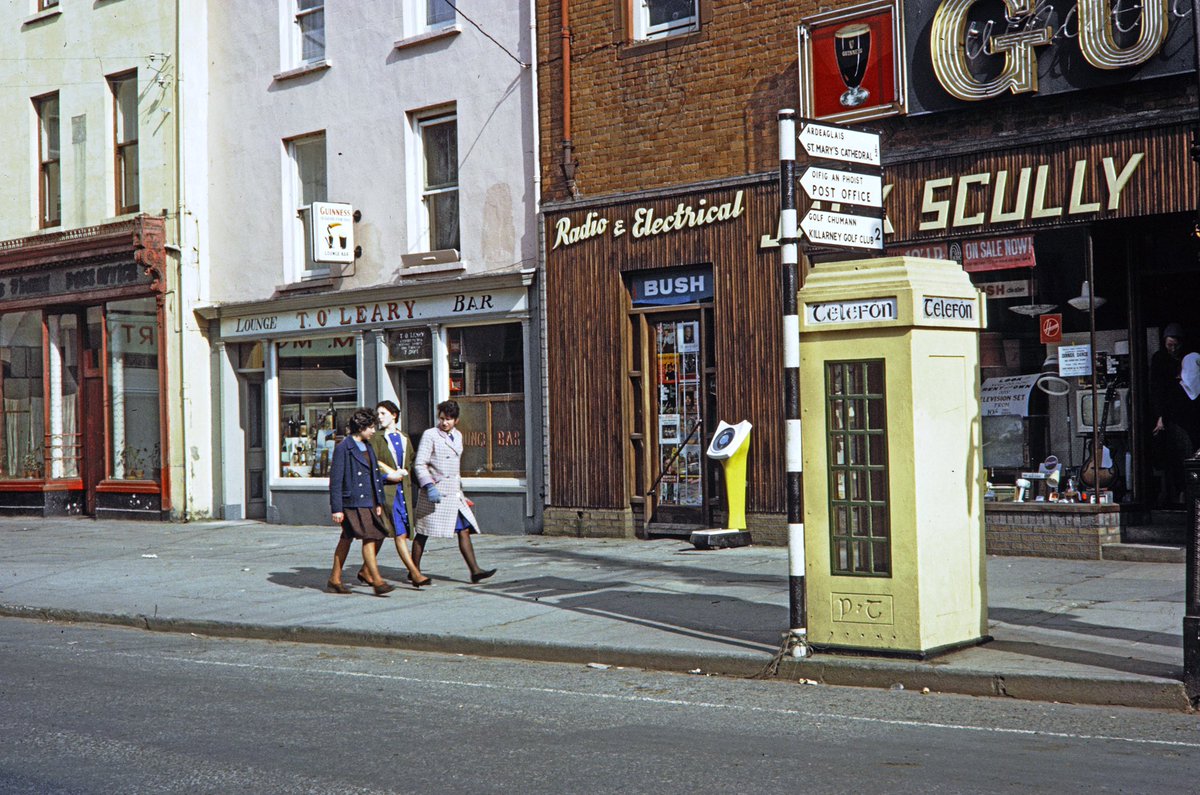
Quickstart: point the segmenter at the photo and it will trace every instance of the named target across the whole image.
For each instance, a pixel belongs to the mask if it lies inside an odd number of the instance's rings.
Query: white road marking
[[[287,673],[321,674],[341,677],[373,679],[489,690],[522,692],[631,703],[636,703],[800,717],[811,720],[840,720],[859,723],[917,728],[939,729],[1087,741],[1107,741],[1133,744],[1194,749],[1200,749],[1200,742],[1172,741],[1110,735],[1096,735],[1028,729],[980,726],[902,719],[894,719],[783,708],[768,708],[632,695],[593,693],[565,689],[509,685],[446,679],[434,679],[390,674],[218,661],[176,656],[157,656],[153,659],[203,665]],[[115,656],[128,656],[143,660],[147,659],[144,654],[109,652]]]

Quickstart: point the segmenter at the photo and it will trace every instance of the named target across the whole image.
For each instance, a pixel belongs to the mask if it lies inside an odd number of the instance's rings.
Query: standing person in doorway
[[[483,569],[477,564],[470,535],[479,532],[478,524],[462,489],[460,473],[463,448],[462,433],[455,430],[460,414],[458,403],[450,399],[437,405],[438,421],[436,427],[423,433],[413,466],[421,489],[415,506],[416,530],[412,553],[414,563],[419,567],[428,537],[458,537],[459,549],[469,569],[472,583],[477,583],[495,574],[497,569]]]
[[[333,568],[326,587],[331,593],[346,594],[352,592],[342,582],[342,570],[352,542],[357,539],[362,542],[363,570],[367,582],[378,596],[383,596],[396,588],[383,580],[377,568],[376,550],[386,535],[386,526],[382,517],[384,503],[383,480],[370,440],[375,431],[376,414],[369,409],[359,408],[354,411],[349,420],[349,435],[338,444],[333,453],[330,476],[330,503],[333,522],[341,526],[342,532],[334,554]]]
[[[410,513],[407,507],[412,504],[409,487],[415,452],[407,435],[400,430],[399,424],[400,408],[388,399],[376,404],[378,430],[371,439],[371,445],[377,457],[380,469],[384,475],[385,517],[390,525],[397,553],[408,571],[408,580],[417,588],[427,585],[432,581],[422,574],[410,555],[407,541],[410,530]],[[367,583],[365,571],[359,571],[358,579]]]
[[[1156,463],[1164,470],[1166,477],[1166,490],[1161,501],[1166,504],[1181,504],[1184,481],[1183,461],[1192,452],[1190,434],[1177,414],[1188,406],[1180,386],[1181,363],[1187,350],[1185,337],[1181,324],[1169,323],[1163,330],[1161,348],[1152,355],[1150,362],[1150,396],[1151,415],[1155,421],[1152,433]]]

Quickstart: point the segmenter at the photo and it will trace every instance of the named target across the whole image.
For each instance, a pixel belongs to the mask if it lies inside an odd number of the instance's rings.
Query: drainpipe
[[[178,358],[179,398],[180,454],[181,466],[180,473],[181,505],[177,507],[179,518],[186,522],[189,518],[190,508],[188,494],[190,484],[188,469],[188,441],[186,411],[188,389],[184,357],[184,339],[186,328],[184,313],[186,309],[183,286],[183,263],[188,250],[185,232],[188,215],[186,207],[184,149],[182,137],[185,129],[184,106],[181,95],[183,89],[182,20],[184,0],[175,0],[175,68],[174,103],[176,178],[175,183],[176,234],[180,248],[176,278],[176,305],[178,334],[176,338]],[[161,434],[165,442],[169,442],[170,413],[168,409]]]
[[[562,158],[561,166],[568,190],[573,198],[578,198],[578,191],[575,180],[576,163],[573,156],[571,109],[571,35],[569,24],[569,0],[560,0],[562,65],[562,103],[563,123]]]
[[[535,216],[540,212],[542,181],[541,169],[539,97],[537,30],[537,0],[528,0],[529,22],[529,39],[530,54],[529,59],[531,104],[530,109],[532,148],[532,180]]]

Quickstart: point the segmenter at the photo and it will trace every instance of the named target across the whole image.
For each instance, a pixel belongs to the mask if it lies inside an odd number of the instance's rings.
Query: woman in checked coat
[[[414,462],[414,469],[420,489],[414,509],[416,533],[412,546],[412,559],[418,569],[428,537],[458,537],[459,549],[469,569],[472,583],[477,583],[495,574],[496,569],[483,569],[477,564],[470,535],[479,532],[478,523],[462,490],[460,471],[463,448],[462,433],[455,430],[460,414],[457,402],[450,400],[438,404],[438,425],[423,434]]]

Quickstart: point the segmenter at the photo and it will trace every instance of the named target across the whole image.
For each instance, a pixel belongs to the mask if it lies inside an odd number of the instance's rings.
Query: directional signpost
[[[854,130],[843,127],[806,122],[797,137],[805,150],[811,157],[824,160],[836,160],[849,163],[881,167],[879,135],[876,133]]]
[[[817,167],[809,167],[799,181],[810,199],[838,204],[852,204],[870,207],[882,207],[882,176],[840,171]]]
[[[844,170],[815,165],[808,168],[799,181],[808,198],[831,205],[849,204],[857,207],[882,209],[883,195],[879,134],[830,125],[808,122],[803,125],[797,138],[806,153],[815,160],[844,162],[859,170]],[[875,250],[883,250],[883,222],[881,217],[814,208],[809,210],[799,224],[806,238],[816,245],[844,248]]]
[[[881,218],[810,209],[800,223],[800,227],[806,237],[815,244],[822,245],[867,249],[883,249],[883,222]]]

